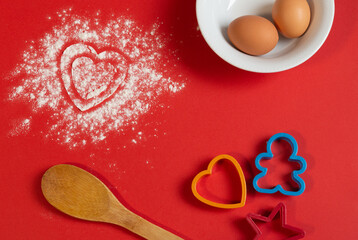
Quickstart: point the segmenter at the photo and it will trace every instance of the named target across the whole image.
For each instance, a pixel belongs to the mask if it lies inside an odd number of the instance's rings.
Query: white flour
[[[19,85],[13,87],[9,95],[10,100],[16,102],[22,101],[31,104],[33,114],[50,111],[51,115],[45,122],[44,135],[48,138],[73,147],[84,145],[89,142],[97,143],[105,139],[109,134],[122,129],[127,126],[134,125],[142,114],[147,113],[152,106],[159,105],[157,97],[164,93],[175,93],[181,90],[184,86],[181,76],[165,70],[165,66],[173,66],[174,53],[165,49],[166,38],[158,32],[159,24],[154,24],[151,30],[144,31],[132,20],[126,17],[112,17],[104,22],[101,19],[101,13],[89,18],[74,14],[70,8],[57,14],[56,20],[60,20],[53,30],[37,41],[32,41],[22,55],[22,61],[18,64],[10,78],[19,81]],[[9,135],[25,134],[31,128],[31,116],[25,116]],[[141,139],[141,133],[137,133],[140,138],[131,140],[134,144]]]

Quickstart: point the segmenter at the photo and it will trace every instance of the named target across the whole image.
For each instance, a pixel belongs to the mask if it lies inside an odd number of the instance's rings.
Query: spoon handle
[[[128,210],[125,214],[121,211],[120,213],[111,215],[113,216],[111,223],[123,227],[136,234],[146,239],[151,240],[183,240],[183,239],[172,233],[154,224],[143,218]]]

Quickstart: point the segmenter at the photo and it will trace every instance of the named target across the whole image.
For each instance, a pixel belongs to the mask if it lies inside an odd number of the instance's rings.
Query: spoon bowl
[[[118,225],[127,229],[147,239],[166,240],[176,240],[183,239],[153,224],[132,212],[123,206],[103,182],[88,172],[72,165],[64,164],[60,164],[49,168],[42,177],[41,186],[43,194],[49,203],[60,211],[77,218],[85,220],[110,223]]]

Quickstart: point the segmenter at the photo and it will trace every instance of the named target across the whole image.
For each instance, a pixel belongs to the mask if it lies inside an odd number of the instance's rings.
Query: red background
[[[1,165],[0,170],[0,239],[138,239],[136,235],[115,226],[78,220],[60,213],[49,205],[42,195],[40,188],[41,177],[45,170],[54,164],[71,163],[90,169],[110,186],[117,196],[131,209],[142,216],[175,232],[187,239],[252,239],[252,232],[244,217],[250,212],[266,213],[281,201],[287,204],[288,224],[305,229],[307,234],[306,239],[357,239],[356,218],[358,211],[356,200],[357,196],[358,150],[357,128],[358,72],[358,29],[357,20],[358,3],[354,1],[336,1],[336,13],[332,31],[322,48],[307,62],[291,70],[273,74],[257,74],[236,69],[219,58],[208,47],[197,28],[195,13],[195,1],[183,0],[112,1],[107,0],[69,1],[40,1],[2,0],[0,10],[0,71],[1,77],[0,98],[7,99],[10,82],[3,79],[20,60],[21,53],[27,46],[26,40],[36,40],[53,27],[43,19],[59,10],[72,7],[76,10],[95,10],[130,14],[145,30],[156,20],[164,22],[159,31],[174,35],[167,48],[176,49],[181,60],[176,70],[187,78],[187,85],[180,93],[160,99],[172,108],[158,111],[141,117],[138,126],[151,136],[137,144],[129,144],[131,136],[113,137],[108,142],[73,150],[67,147],[45,139],[40,133],[41,121],[34,116],[34,123],[38,123],[27,136],[9,137],[8,133],[12,120],[29,106],[1,101],[0,136]],[[257,173],[254,164],[255,156],[265,150],[265,141],[277,132],[286,132],[293,135],[298,141],[300,155],[307,159],[308,169],[302,176],[307,185],[306,191],[299,197],[286,197],[279,194],[269,195],[256,193],[252,186],[252,179]],[[240,162],[247,180],[248,194],[246,206],[242,209],[226,210],[212,208],[197,201],[192,195],[190,189],[191,180],[200,171],[204,169],[212,158],[223,153],[231,154]],[[114,148],[124,142],[128,145],[126,149]],[[117,168],[111,169],[108,163],[116,163]]]

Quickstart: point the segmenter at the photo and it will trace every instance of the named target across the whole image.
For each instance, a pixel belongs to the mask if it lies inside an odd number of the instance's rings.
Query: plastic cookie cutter
[[[223,208],[227,209],[238,208],[245,206],[247,191],[245,178],[241,167],[237,161],[236,159],[231,156],[226,154],[221,154],[223,155],[216,156],[209,164],[207,169],[197,174],[194,179],[193,179],[191,188],[194,195],[198,200],[208,205],[219,208]],[[205,198],[198,193],[197,188],[198,181],[203,177],[207,175],[211,175],[212,173],[213,168],[216,163],[220,161],[221,160],[228,160],[233,164],[237,171],[239,175],[241,184],[242,193],[240,202],[231,204],[220,203],[211,201]]]
[[[302,178],[297,175],[304,173],[303,172],[307,169],[307,164],[304,158],[297,155],[298,150],[298,146],[296,140],[290,135],[286,133],[278,133],[271,137],[267,143],[267,152],[259,154],[256,158],[255,161],[256,168],[261,171],[259,174],[254,177],[253,182],[253,186],[258,192],[271,194],[277,192],[279,192],[285,195],[297,196],[303,193],[305,189],[305,183]],[[271,148],[274,141],[278,140],[283,139],[290,143],[292,149],[292,153],[288,160],[291,161],[297,162],[301,165],[299,170],[294,170],[291,175],[292,179],[297,183],[299,187],[297,191],[288,191],[283,189],[281,185],[277,185],[273,188],[269,189],[264,188],[260,188],[257,183],[260,178],[264,177],[267,173],[268,169],[261,166],[260,163],[261,159],[273,159],[273,154]]]
[[[283,203],[279,203],[272,211],[269,215],[268,217],[263,216],[257,214],[249,213],[246,218],[248,222],[252,227],[256,233],[256,235],[253,240],[257,240],[262,236],[262,232],[261,231],[255,222],[256,221],[258,221],[268,223],[272,222],[273,218],[274,219],[278,213],[281,221],[280,223],[283,229],[290,232],[290,236],[285,240],[295,240],[303,238],[305,235],[305,231],[299,228],[294,227],[289,225],[287,225],[286,205]]]

